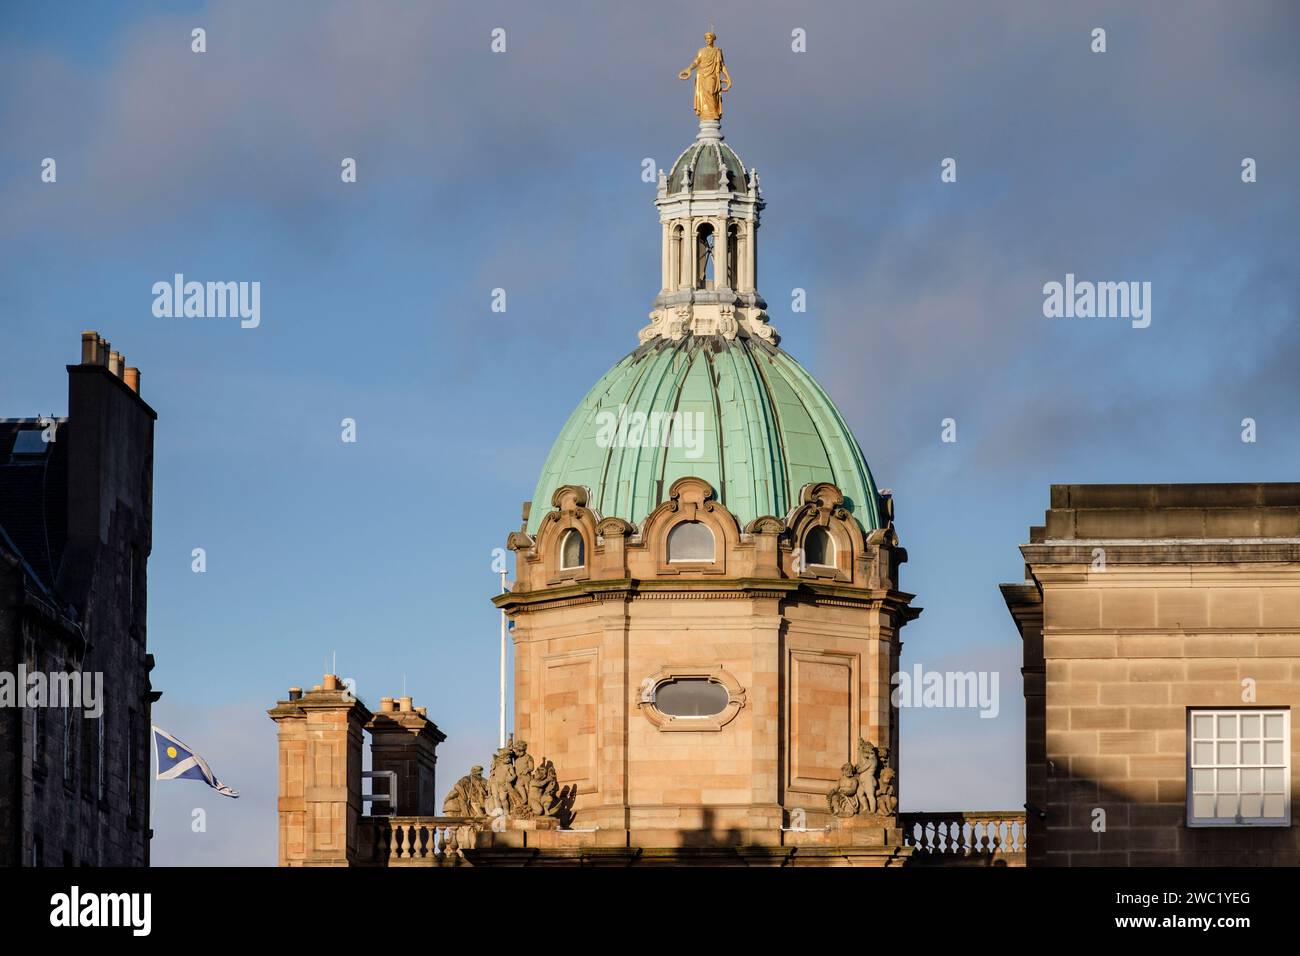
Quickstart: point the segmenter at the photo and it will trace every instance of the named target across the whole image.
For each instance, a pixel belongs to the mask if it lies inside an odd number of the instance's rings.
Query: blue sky
[[[443,781],[484,757],[495,739],[497,624],[490,553],[515,526],[553,438],[584,391],[635,343],[658,284],[660,233],[642,158],[666,167],[695,134],[689,86],[676,80],[712,18],[735,82],[723,122],[726,138],[761,175],[768,205],[759,239],[759,283],[785,347],[821,381],[857,434],[879,484],[894,489],[908,587],[926,613],[904,631],[904,665],[1002,671],[1002,715],[983,721],[972,711],[905,711],[900,788],[905,809],[1016,809],[1024,801],[1018,640],[996,585],[1022,577],[1018,545],[1042,518],[1051,482],[1295,480],[1300,332],[1297,328],[1297,8],[1288,3],[1022,3],[716,3],[702,15],[697,4],[79,3],[0,4],[0,414],[66,413],[66,375],[83,329],[96,328],[142,370],[142,394],[158,411],[148,641],[158,660],[156,721],[196,747],[243,797],[226,801],[193,784],[162,784],[155,799],[157,863],[274,863],[275,729],[263,713],[290,685],[316,682],[329,654],[369,702],[407,687],[449,736],[439,761]],[[177,272],[197,279],[261,281],[263,323],[153,317],[151,285]],[[1043,318],[1042,285],[1065,277],[1152,282],[1153,323]],[[357,158],[359,182],[340,183],[341,158]],[[209,810],[207,834],[189,831],[194,806]],[[942,158],[958,160],[957,183],[939,183]],[[42,158],[58,160],[58,183],[39,181]],[[207,549],[208,573],[190,573],[192,548]],[[1240,161],[1256,158],[1260,181],[1242,184]],[[193,27],[207,29],[208,53],[189,51]],[[940,443],[940,421],[957,419],[958,442]],[[339,441],[342,418],[357,420],[357,444]],[[1107,53],[1088,50],[1095,26],[1107,28]],[[1242,418],[1257,419],[1258,442],[1240,442]],[[507,30],[507,52],[489,52],[492,28]],[[792,289],[807,289],[808,312],[791,313]],[[506,313],[489,311],[494,287],[508,290]],[[807,53],[790,51],[792,29],[807,31]]]

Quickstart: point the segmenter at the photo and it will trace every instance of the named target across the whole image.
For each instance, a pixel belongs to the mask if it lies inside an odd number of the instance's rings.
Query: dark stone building
[[[94,332],[85,332],[80,363],[69,367],[68,417],[0,419],[0,670],[21,699],[6,700],[0,687],[0,860],[10,866],[139,866],[148,864],[149,745],[152,703],[161,695],[151,690],[146,637],[146,564],[151,548],[153,441],[156,412],[139,397],[139,373]],[[99,701],[83,698],[72,705],[53,698],[56,685],[66,691],[74,680]],[[27,706],[40,683],[44,683],[44,706]]]

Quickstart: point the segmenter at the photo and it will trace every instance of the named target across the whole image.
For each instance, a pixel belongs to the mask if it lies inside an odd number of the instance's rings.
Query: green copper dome
[[[717,499],[744,525],[762,515],[784,516],[797,503],[800,489],[808,483],[831,481],[844,492],[846,506],[867,532],[881,526],[880,505],[874,481],[857,442],[833,404],[813,378],[786,352],[753,337],[688,336],[678,342],[656,337],[625,357],[597,382],[569,418],[550,451],[534,494],[527,531],[534,534],[551,506],[553,491],[564,485],[586,486],[591,491],[590,506],[604,516],[617,516],[638,525],[667,497],[670,486],[680,477],[695,476],[711,482]]]

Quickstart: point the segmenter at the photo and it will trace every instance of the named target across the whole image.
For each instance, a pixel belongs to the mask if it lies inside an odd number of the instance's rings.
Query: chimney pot
[[[299,687],[291,687],[289,690],[289,700],[294,701],[300,700],[302,697],[302,689]]]
[[[98,334],[94,331],[84,331],[81,336],[81,365],[90,365],[97,364]]]
[[[139,394],[139,382],[140,376],[139,369],[135,367],[127,367],[124,372],[124,380],[126,384],[134,393]]]
[[[338,679],[336,675],[330,674],[323,675],[323,689],[330,691],[338,689]]]
[[[102,337],[98,337],[96,358],[98,365],[107,367],[109,363],[109,358],[111,343]]]
[[[380,708],[381,712],[393,712],[397,709],[393,697],[382,697]]]
[[[410,696],[403,696],[398,699],[399,703],[399,710],[402,712],[413,712],[413,698]]]

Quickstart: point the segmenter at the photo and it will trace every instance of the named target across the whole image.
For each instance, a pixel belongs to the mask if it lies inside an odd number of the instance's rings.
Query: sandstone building
[[[371,714],[330,676],[306,694],[295,689],[269,713],[279,727],[282,865],[559,863],[896,866],[930,854],[939,828],[986,862],[1017,862],[1024,821],[1019,813],[908,819],[899,815],[898,712],[890,697],[905,625],[920,613],[899,580],[906,556],[895,528],[892,499],[878,489],[858,443],[823,388],[780,346],[758,286],[758,235],[765,200],[758,176],[722,136],[721,96],[731,84],[711,34],[682,79],[694,72],[698,135],[658,179],[659,288],[638,344],[591,388],[560,431],[508,547],[515,553],[516,581],[496,602],[514,623],[514,733],[490,761],[455,781],[437,817],[413,805],[399,772],[395,814],[366,814],[359,755]],[[404,766],[418,764],[414,751],[435,745],[412,718]]]
[[[1024,553],[1027,580],[1001,588],[1023,639],[1030,865],[1295,865],[1300,849],[1291,802],[1294,760],[1290,715],[1300,703],[1300,484],[1054,485],[1044,525],[1032,527]]]
[[[74,706],[0,706],[0,861],[9,866],[138,866],[148,864],[149,736],[151,705],[160,695],[150,688],[151,657],[146,643],[146,564],[151,548],[154,411],[139,396],[139,372],[94,332],[83,333],[80,364],[69,365],[68,417],[0,419],[0,669],[13,683],[19,675],[102,675],[102,713],[96,720]]]

